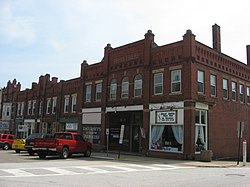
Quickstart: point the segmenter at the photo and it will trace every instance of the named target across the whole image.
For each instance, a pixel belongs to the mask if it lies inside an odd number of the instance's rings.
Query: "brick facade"
[[[105,47],[102,61],[89,65],[85,60],[81,65],[80,77],[70,80],[57,82],[57,78],[50,79],[50,75],[40,76],[38,83],[33,83],[32,88],[20,92],[20,87],[14,91],[14,95],[11,100],[13,112],[12,119],[17,122],[12,129],[17,133],[17,126],[21,120],[33,123],[34,131],[38,132],[43,131],[43,126],[47,125],[51,132],[62,130],[76,130],[88,138],[92,138],[93,143],[106,146],[106,129],[109,129],[110,149],[120,149],[118,141],[122,124],[125,128],[124,138],[122,148],[125,151],[169,158],[197,159],[202,149],[212,150],[214,158],[236,158],[238,149],[237,126],[238,121],[244,122],[244,131],[242,140],[250,141],[249,115],[250,101],[247,94],[250,94],[250,70],[249,65],[250,47],[247,45],[247,54],[248,64],[244,64],[226,55],[221,52],[220,28],[217,24],[212,27],[213,35],[213,49],[197,41],[194,34],[189,29],[183,36],[183,40],[158,47],[154,40],[154,34],[149,30],[145,35],[144,39],[118,47],[114,48],[109,44]],[[161,94],[155,94],[155,77],[158,73],[162,78],[162,90]],[[47,111],[48,99],[57,98],[55,113]],[[178,73],[180,88],[177,92],[172,90],[173,84],[173,73]],[[34,114],[27,115],[28,101],[35,101],[37,109]],[[10,96],[10,89],[13,85],[9,84],[3,90],[2,106],[7,101],[4,95]],[[128,81],[128,92],[126,97],[122,98],[124,76]],[[24,115],[18,117],[17,112],[18,103],[25,103]],[[203,91],[198,93],[198,70],[203,75],[202,80]],[[136,82],[138,77],[142,77],[142,95],[135,96],[136,88],[140,87],[140,81]],[[215,95],[211,95],[211,75],[215,77]],[[232,97],[232,82],[236,82],[236,101]],[[65,112],[65,97],[69,97],[69,112]],[[244,102],[240,102],[240,84],[244,87],[243,94]],[[72,112],[72,102],[75,95],[77,100],[74,112]],[[225,92],[223,80],[227,81],[227,98],[224,98]],[[42,100],[42,113],[38,114],[39,104]],[[71,124],[77,124],[77,128],[67,129]],[[116,97],[111,100],[110,96],[113,89]],[[157,137],[156,130],[160,131],[161,136]],[[97,99],[97,93],[101,94],[101,99]],[[98,91],[100,84],[102,89]],[[112,80],[115,84],[111,85]],[[197,144],[198,140],[202,142]],[[250,147],[248,142],[248,151]]]

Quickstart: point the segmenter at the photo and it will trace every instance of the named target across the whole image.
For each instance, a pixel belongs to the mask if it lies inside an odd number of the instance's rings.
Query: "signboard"
[[[106,135],[109,135],[109,128],[106,128]]]
[[[156,123],[176,123],[176,111],[157,111],[156,114]]]
[[[0,121],[0,130],[7,131],[9,130],[9,123],[7,122]]]
[[[19,125],[18,126],[18,132],[27,132],[28,130],[28,125],[26,124],[21,124]]]
[[[86,139],[88,141],[93,142],[91,143],[96,144],[100,143],[100,136],[101,128],[98,126],[83,126],[83,133],[84,139]]]
[[[119,144],[122,144],[123,142],[124,131],[125,125],[121,125],[120,136],[119,140]]]
[[[237,136],[238,138],[242,138],[244,130],[244,122],[238,121],[237,124]]]
[[[77,129],[77,125],[79,124],[75,123],[66,123],[66,130],[76,131]]]

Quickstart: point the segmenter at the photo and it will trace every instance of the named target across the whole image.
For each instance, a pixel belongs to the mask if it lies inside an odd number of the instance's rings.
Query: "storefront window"
[[[151,145],[150,149],[153,150],[169,151],[174,152],[178,152],[183,150],[183,125],[177,125],[165,124],[163,125],[151,125]]]
[[[83,136],[85,140],[91,142],[93,144],[100,144],[100,135],[101,129],[99,125],[97,126],[84,126],[83,129]]]
[[[205,110],[196,110],[195,115],[196,113],[195,120],[196,118],[195,129],[195,142],[196,150],[197,152],[208,149],[207,148],[207,111]]]

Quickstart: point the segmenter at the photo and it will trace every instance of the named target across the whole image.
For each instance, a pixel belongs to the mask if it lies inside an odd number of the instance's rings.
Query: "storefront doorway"
[[[141,141],[140,128],[142,125],[142,112],[138,111],[134,111],[132,112],[129,111],[125,112],[116,112],[109,113],[109,125],[110,133],[109,137],[110,147],[111,150],[116,150],[121,149],[122,151],[139,153],[138,152],[140,151]],[[119,143],[121,125],[124,125],[124,132],[123,141],[121,145]]]

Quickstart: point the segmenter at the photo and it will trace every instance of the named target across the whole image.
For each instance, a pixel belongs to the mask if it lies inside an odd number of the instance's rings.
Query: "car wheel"
[[[39,158],[44,159],[46,158],[46,153],[40,152],[38,154]]]
[[[69,152],[67,147],[64,147],[62,151],[60,157],[61,155],[61,158],[67,159],[69,155]]]
[[[3,146],[3,150],[8,150],[10,148],[9,144],[5,143]]]
[[[35,154],[33,150],[29,150],[28,152],[30,156],[34,156],[34,154]]]
[[[20,150],[15,150],[16,153],[20,153]]]
[[[91,155],[91,148],[87,148],[86,152],[84,154],[85,157],[90,157]]]

